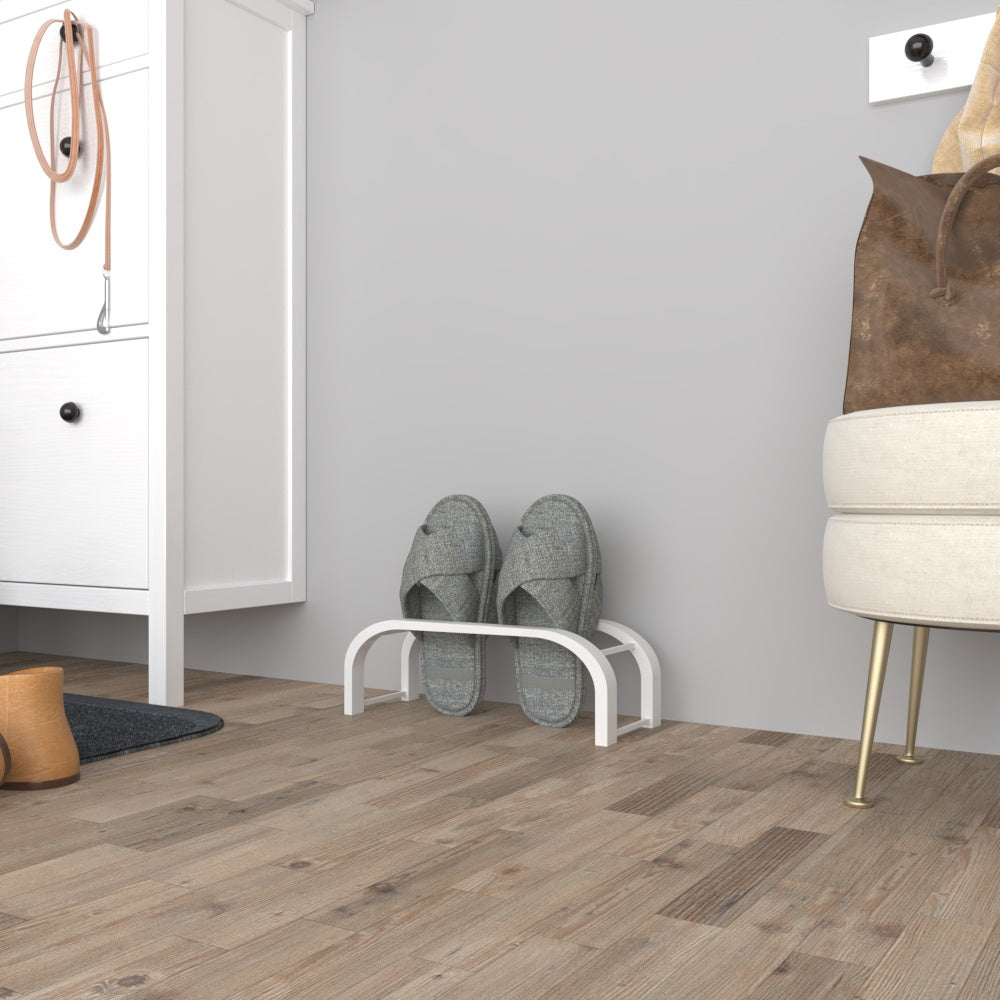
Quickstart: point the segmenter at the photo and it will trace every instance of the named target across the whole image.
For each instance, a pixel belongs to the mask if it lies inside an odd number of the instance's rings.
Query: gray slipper
[[[513,536],[500,573],[498,585],[498,615],[500,623],[561,628],[591,639],[600,618],[602,599],[601,560],[596,535],[587,511],[580,502],[566,495],[551,495],[540,498],[527,510]],[[514,639],[517,689],[522,709],[533,722],[550,726],[565,726],[576,720],[583,697],[583,666],[571,652],[546,640],[530,638]]]
[[[496,533],[484,506],[470,495],[450,495],[436,503],[415,536],[402,573],[400,600],[404,617],[412,619],[479,622],[495,621],[495,592],[500,549]],[[419,650],[421,678],[427,699],[434,708],[447,715],[467,715],[479,708],[485,688],[484,656],[486,636],[426,632],[416,633],[421,640]]]

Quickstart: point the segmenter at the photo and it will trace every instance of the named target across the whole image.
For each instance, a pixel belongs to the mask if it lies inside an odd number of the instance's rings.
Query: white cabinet
[[[183,615],[305,600],[304,447],[305,20],[312,0],[76,0],[73,12],[94,27],[112,144],[112,331],[104,337],[93,328],[103,299],[103,206],[85,243],[70,253],[57,248],[48,231],[48,182],[36,164],[24,121],[23,72],[31,40],[44,19],[62,17],[62,3],[39,10],[37,0],[4,0],[0,8],[0,386],[0,604],[146,615],[149,620],[150,701],[183,704]],[[71,233],[89,194],[90,161],[85,122],[80,176],[57,195],[60,224]],[[40,128],[46,130],[57,33],[52,28],[38,60],[33,97]],[[59,415],[65,402],[79,407],[76,420]],[[56,102],[57,135],[66,112],[61,95]]]

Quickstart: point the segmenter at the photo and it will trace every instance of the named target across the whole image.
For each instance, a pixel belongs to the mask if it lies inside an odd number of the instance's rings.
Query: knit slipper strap
[[[425,617],[417,613],[420,599],[415,589],[422,586],[432,593],[448,612],[448,621],[477,621],[481,594],[471,575],[482,571],[485,555],[482,535],[470,533],[467,528],[449,527],[430,533],[426,523],[417,530],[403,570],[401,589],[404,614],[408,617]]]

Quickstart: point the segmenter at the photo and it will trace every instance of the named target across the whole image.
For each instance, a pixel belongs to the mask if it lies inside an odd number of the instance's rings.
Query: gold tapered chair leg
[[[896,758],[899,762],[907,764],[922,764],[922,759],[914,755],[917,729],[929,636],[929,628],[925,626],[915,626],[914,631],[907,729],[905,752]]]
[[[856,808],[870,808],[875,802],[864,797],[865,786],[886,670],[893,629],[893,623],[877,620],[874,625],[868,682],[862,727],[855,795],[844,800],[845,805]]]

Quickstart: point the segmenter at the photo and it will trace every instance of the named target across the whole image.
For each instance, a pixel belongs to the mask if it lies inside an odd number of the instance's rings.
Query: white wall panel
[[[186,155],[200,167],[185,178],[185,332],[186,588],[220,587],[248,581],[276,581],[289,579],[290,393],[292,319],[289,307],[292,251],[290,115],[290,50],[287,28],[224,0],[193,0],[186,5]],[[239,38],[239,44],[219,47],[218,38]]]

